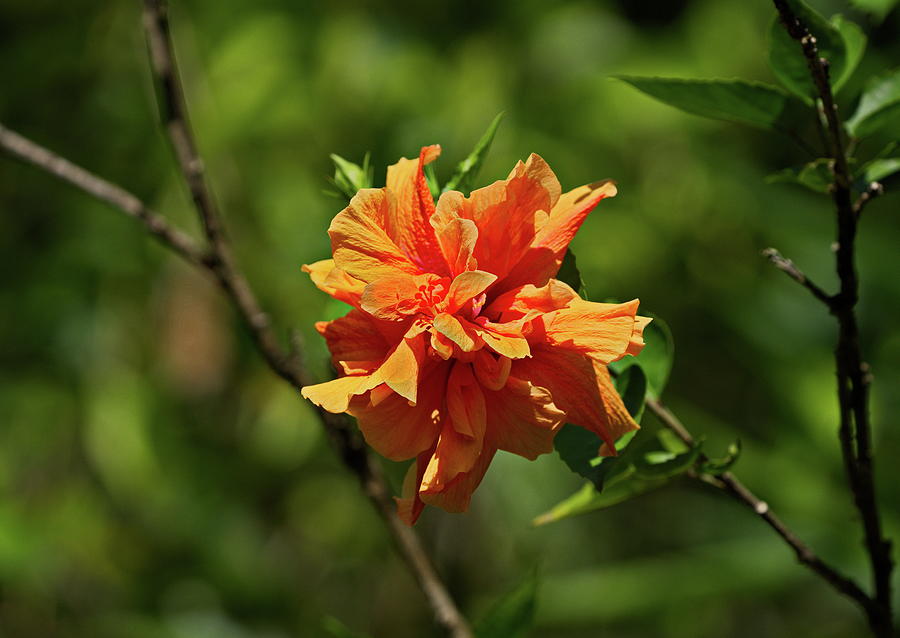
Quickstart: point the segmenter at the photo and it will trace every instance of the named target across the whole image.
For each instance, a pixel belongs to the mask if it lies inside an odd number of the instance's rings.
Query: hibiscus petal
[[[441,429],[441,408],[447,383],[448,365],[432,365],[424,378],[419,390],[416,404],[412,405],[403,397],[393,392],[380,398],[377,405],[373,405],[376,391],[387,386],[380,386],[371,392],[372,400],[364,396],[356,397],[351,401],[349,413],[357,419],[361,431],[367,443],[381,455],[395,461],[411,458],[434,446]]]
[[[506,385],[509,375],[512,362],[510,358],[502,356],[496,357],[487,350],[483,349],[477,352],[473,363],[473,367],[476,377],[483,387],[489,390],[499,390]]]
[[[474,249],[474,256],[480,268],[496,274],[502,279],[521,258],[532,244],[539,229],[546,221],[552,208],[560,194],[559,183],[549,166],[538,155],[532,154],[526,163],[519,162],[507,178],[484,188],[473,190],[468,199],[457,193],[449,192],[442,196],[437,205],[437,218],[445,223],[456,217],[472,220],[478,228],[478,239]]]
[[[415,313],[419,308],[419,304],[415,298],[418,291],[416,277],[408,274],[397,274],[381,277],[366,285],[360,299],[359,305],[364,311],[377,318],[389,321],[401,320]]]
[[[318,331],[325,339],[335,367],[341,367],[348,364],[377,361],[384,361],[390,347],[367,314],[358,310],[351,310],[347,315],[333,321],[316,323],[316,327]]]
[[[357,279],[370,283],[380,277],[402,273],[417,274],[421,270],[409,259],[384,230],[388,219],[398,215],[396,198],[386,189],[363,189],[355,195],[348,206],[333,219],[329,231],[335,265]]]
[[[439,145],[423,146],[417,159],[401,158],[398,162],[387,169],[386,187],[397,198],[397,206],[389,210],[385,222],[385,232],[394,242],[411,260],[423,270],[440,274],[447,274],[447,265],[442,258],[430,220],[436,208],[423,171],[424,166],[438,157],[441,149]]]
[[[334,298],[354,306],[358,306],[361,295],[366,283],[352,277],[344,271],[336,267],[333,259],[328,259],[302,266],[302,270],[310,275],[311,281],[321,290]]]
[[[419,455],[413,463],[409,466],[402,485],[401,496],[395,498],[399,518],[405,523],[410,526],[414,525],[424,508],[424,502],[420,499],[419,491],[423,476],[429,460],[433,452],[432,449]]]
[[[446,313],[455,313],[466,303],[483,292],[493,283],[497,280],[497,276],[488,272],[476,270],[461,273],[452,280],[446,300]]]
[[[594,360],[594,368],[601,396],[606,410],[608,431],[611,439],[615,441],[625,434],[637,428],[637,426],[624,404],[612,381],[608,369]],[[616,456],[615,447],[605,442],[598,451],[604,456]]]
[[[580,299],[576,291],[562,281],[551,279],[546,285],[539,287],[529,284],[512,289],[495,298],[493,302],[485,309],[484,314],[490,317],[499,317],[502,322],[533,318],[538,315],[567,307],[572,302]]]
[[[566,250],[586,217],[602,199],[615,196],[617,191],[615,184],[611,181],[607,180],[579,187],[562,195],[550,213],[549,219],[537,234],[531,246],[516,264],[502,284],[503,289],[530,283],[541,286],[549,278],[556,275],[561,265]]]
[[[433,325],[434,329],[454,343],[464,352],[470,352],[479,348],[483,343],[476,326],[465,320],[447,313],[440,313],[433,319]]]
[[[346,376],[323,383],[306,386],[301,389],[302,396],[329,412],[336,413],[346,412],[353,397],[366,392],[380,383],[373,379],[373,375],[361,375],[359,376]]]
[[[542,318],[545,328],[548,341],[559,347],[572,349],[588,355],[599,362],[605,364],[615,361],[636,349],[640,352],[637,340],[642,343],[640,333],[646,323],[637,321],[636,316],[639,300],[635,300],[621,304],[611,304],[597,303],[579,300],[566,307]]]
[[[572,350],[543,345],[533,348],[531,359],[514,360],[511,375],[529,381],[533,384],[548,389],[556,406],[566,413],[566,421],[594,432],[612,449],[616,440],[622,433],[639,428],[629,415],[620,413],[614,399],[609,396],[609,405],[616,410],[611,414],[603,395],[609,392],[608,376],[599,371],[604,368],[587,356]]]
[[[470,364],[457,361],[449,377],[446,392],[446,399],[448,414],[454,430],[460,434],[474,439],[480,448],[486,427],[486,410],[485,399],[480,385],[477,381]]]
[[[486,393],[489,427],[486,436],[487,445],[534,460],[537,456],[553,451],[553,439],[557,430],[565,420],[565,413],[554,405],[552,397],[548,390],[534,385],[524,380],[510,377],[505,387],[500,390]]]
[[[455,276],[463,272],[477,268],[477,261],[473,256],[478,236],[478,230],[474,221],[459,217],[456,211],[464,199],[461,193],[450,191],[440,196],[435,214],[431,218],[430,223],[433,227],[440,251],[449,268],[451,276]]]
[[[446,511],[455,513],[467,511],[473,493],[482,480],[496,452],[493,448],[485,448],[479,455],[472,469],[462,473],[441,488],[427,488],[423,485],[419,493],[419,497],[424,503],[442,508]]]

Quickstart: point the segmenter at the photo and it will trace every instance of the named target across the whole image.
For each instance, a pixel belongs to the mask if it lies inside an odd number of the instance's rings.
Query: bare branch
[[[762,255],[768,259],[774,266],[785,273],[792,279],[806,288],[818,299],[821,301],[831,310],[834,303],[833,297],[827,293],[812,281],[795,265],[793,261],[782,256],[778,250],[770,247],[762,251]]]
[[[768,504],[757,497],[731,473],[727,472],[717,476],[694,472],[691,477],[723,491],[750,509],[773,529],[793,551],[798,561],[820,576],[841,593],[851,598],[866,609],[873,607],[875,603],[853,580],[845,576],[826,563],[804,543],[777,517]],[[696,442],[690,433],[677,417],[661,401],[654,399],[647,399],[646,406],[658,419],[687,445],[693,446]],[[698,461],[702,462],[709,460],[702,452]]]
[[[161,216],[150,209],[133,194],[101,178],[7,128],[0,124],[0,147],[14,157],[37,167],[65,182],[88,193],[97,199],[119,209],[127,215],[141,222],[152,236],[190,262],[200,265],[206,262],[208,255],[196,241],[183,232],[173,227]]]
[[[862,357],[855,309],[859,293],[859,282],[855,264],[855,244],[859,214],[874,193],[853,205],[850,188],[852,180],[841,123],[828,75],[828,61],[820,57],[815,37],[798,18],[787,0],[773,0],[785,29],[800,45],[821,103],[826,121],[834,177],[831,192],[837,215],[836,269],[840,282],[840,293],[833,298],[832,312],[839,322],[839,337],[835,352],[840,413],[839,437],[846,472],[856,507],[862,520],[873,579],[875,608],[868,610],[870,627],[878,637],[893,636],[891,581],[893,566],[890,543],[882,534],[880,513],[874,486],[872,445],[868,406],[868,388],[870,376]]]
[[[863,210],[871,200],[883,194],[884,192],[884,188],[882,184],[876,181],[872,181],[868,186],[864,192],[857,198],[853,205],[853,212],[857,218],[860,216]]]

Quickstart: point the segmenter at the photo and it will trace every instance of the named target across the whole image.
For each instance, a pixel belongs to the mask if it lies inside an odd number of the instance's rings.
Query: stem
[[[868,406],[868,390],[870,375],[862,359],[855,308],[858,300],[859,282],[855,266],[855,243],[859,213],[868,199],[860,201],[856,207],[851,198],[852,175],[849,168],[842,126],[828,76],[828,63],[820,57],[815,38],[797,17],[786,0],[773,0],[786,31],[800,44],[820,100],[827,126],[834,179],[831,193],[836,208],[837,226],[836,268],[840,283],[840,291],[833,299],[832,311],[838,320],[839,334],[835,354],[840,412],[839,435],[846,473],[856,507],[862,519],[866,547],[872,569],[875,609],[869,612],[869,622],[875,636],[889,636],[893,634],[891,604],[891,575],[893,567],[890,542],[883,537],[879,510],[874,486],[872,445]]]

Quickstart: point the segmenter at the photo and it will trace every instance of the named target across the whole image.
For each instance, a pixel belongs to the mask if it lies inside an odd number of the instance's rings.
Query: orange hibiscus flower
[[[587,215],[601,199],[617,194],[613,182],[598,182],[564,193],[549,166],[537,154],[517,164],[507,179],[472,192],[468,198],[455,191],[443,193],[435,207],[422,168],[440,154],[440,146],[423,147],[417,160],[403,159],[388,168],[386,188],[361,190],[329,226],[334,258],[303,266],[320,289],[354,307],[345,317],[315,325],[325,338],[340,378],[302,389],[303,395],[329,412],[353,414],[368,444],[390,460],[416,459],[406,477],[397,509],[405,522],[413,524],[427,503],[453,512],[464,511],[496,452],[501,449],[531,459],[551,451],[554,434],[566,422],[595,431],[605,443],[602,451],[613,453],[616,439],[637,427],[612,385],[606,365],[643,348],[642,331],[650,320],[636,315],[638,300],[616,305],[583,301],[571,287],[555,279],[567,247]]]

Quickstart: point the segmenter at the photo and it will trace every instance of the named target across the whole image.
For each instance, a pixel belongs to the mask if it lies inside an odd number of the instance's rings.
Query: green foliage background
[[[242,264],[282,329],[304,331],[309,365],[326,375],[326,353],[311,324],[336,311],[299,270],[300,264],[328,257],[327,224],[342,204],[324,195],[333,152],[358,162],[370,150],[378,185],[386,165],[430,142],[444,145],[437,171],[443,181],[501,109],[507,114],[478,180],[486,185],[534,150],[546,158],[566,188],[612,176],[621,193],[593,213],[573,246],[592,298],[636,298],[671,324],[678,352],[665,398],[714,454],[739,437],[745,449],[735,471],[824,556],[865,579],[865,561],[838,454],[833,369],[834,322],[808,294],[764,262],[759,250],[774,244],[823,286],[832,288],[833,213],[827,198],[788,184],[765,184],[765,175],[810,159],[783,137],[686,115],[652,100],[609,76],[738,77],[774,83],[766,58],[770,3],[681,0],[674,2],[331,2],[186,0],[173,6],[173,23],[193,121]],[[215,288],[147,239],[137,224],[32,169],[2,158],[0,176],[0,637],[127,637],[438,636],[427,608],[367,501],[330,451],[308,406],[265,369]],[[501,454],[464,517],[427,511],[418,527],[468,615],[475,618],[540,566],[534,637],[859,636],[865,629],[859,611],[794,562],[787,548],[751,514],[710,490],[683,482],[606,510],[533,529],[529,522],[582,484],[554,454],[532,462]],[[158,123],[137,3],[0,0],[0,121],[136,192],[181,225],[196,226]],[[897,195],[891,193],[868,206],[859,237],[863,350],[873,368],[878,480],[888,536],[900,537],[899,396],[900,358]],[[841,2],[814,2],[826,14],[841,11],[867,26],[870,48],[844,94],[845,113],[866,78],[900,62],[899,12],[877,24]],[[873,153],[891,137],[865,142]],[[404,468],[391,466],[397,484]]]

